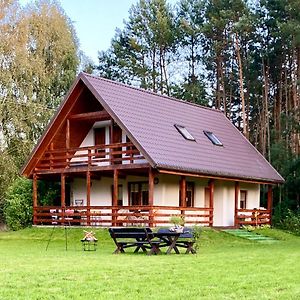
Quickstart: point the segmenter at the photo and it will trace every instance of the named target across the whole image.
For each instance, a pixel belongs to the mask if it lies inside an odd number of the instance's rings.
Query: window
[[[129,203],[129,205],[142,205],[147,206],[149,203],[149,191],[148,182],[130,182],[132,183],[128,183]]]
[[[247,203],[247,191],[243,190],[241,190],[240,193],[240,209],[246,209]]]
[[[174,125],[175,127],[184,138],[188,140],[195,141],[195,139],[192,135],[187,129],[187,128],[181,125],[175,124]]]
[[[186,206],[189,207],[193,207],[194,205],[194,182],[186,182]],[[179,197],[180,201],[179,202],[179,206],[182,206],[182,201],[180,191],[179,192]]]
[[[122,185],[118,185],[118,198],[117,205],[119,206],[123,206],[123,187]],[[113,184],[111,187],[111,191],[112,199],[113,201]]]
[[[203,131],[204,133],[213,144],[219,146],[223,146],[222,142],[220,141],[214,133],[207,131]]]

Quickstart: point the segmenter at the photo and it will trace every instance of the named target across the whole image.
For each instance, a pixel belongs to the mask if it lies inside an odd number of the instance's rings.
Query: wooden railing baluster
[[[185,219],[187,226],[194,224],[197,225],[211,226],[210,219],[211,208],[198,208],[167,206],[119,206],[69,206],[65,207],[57,206],[38,206],[34,208],[35,224],[54,225],[62,225],[66,222],[71,225],[94,226],[111,226],[113,221],[118,226],[134,225],[153,226],[153,227],[170,225],[170,218],[175,215],[181,215],[181,210],[185,210]]]
[[[76,167],[76,164],[83,163],[85,162],[89,167],[99,164],[103,163],[114,164],[121,164],[128,161],[128,164],[133,164],[145,159],[140,153],[134,146],[131,142],[126,143],[118,143],[106,145],[98,145],[86,147],[82,147],[47,150],[42,158],[41,158],[37,167],[37,170],[52,170],[66,168]],[[103,149],[103,154],[102,152],[97,156],[97,149]]]

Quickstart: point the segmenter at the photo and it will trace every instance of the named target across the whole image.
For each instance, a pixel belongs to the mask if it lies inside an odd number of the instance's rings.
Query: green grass
[[[0,299],[158,299],[300,299],[300,238],[277,230],[265,229],[262,234],[276,238],[279,242],[272,244],[263,244],[232,236],[226,233],[208,229],[203,230],[200,246],[197,255],[169,255],[147,256],[142,253],[138,254],[129,253],[118,255],[113,255],[114,246],[106,230],[96,230],[96,234],[99,240],[98,250],[94,252],[82,252],[80,240],[83,234],[82,229],[68,229],[68,251],[65,251],[64,229],[56,229],[47,251],[44,251],[52,228],[32,228],[16,232],[0,232]]]

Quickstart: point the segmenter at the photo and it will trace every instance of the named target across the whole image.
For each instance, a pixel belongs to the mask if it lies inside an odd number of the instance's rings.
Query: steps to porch
[[[255,232],[251,232],[246,230],[240,229],[224,229],[222,231],[235,236],[253,241],[259,242],[263,242],[270,243],[277,242],[277,240],[271,237],[268,237],[261,234]]]

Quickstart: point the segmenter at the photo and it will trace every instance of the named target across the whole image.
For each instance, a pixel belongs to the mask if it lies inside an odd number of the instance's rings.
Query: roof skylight
[[[213,144],[219,146],[223,146],[223,144],[222,143],[214,133],[207,131],[203,131],[204,133]]]
[[[175,124],[174,125],[175,127],[184,138],[188,140],[195,141],[195,139],[192,135],[187,129],[187,128],[181,125]]]

